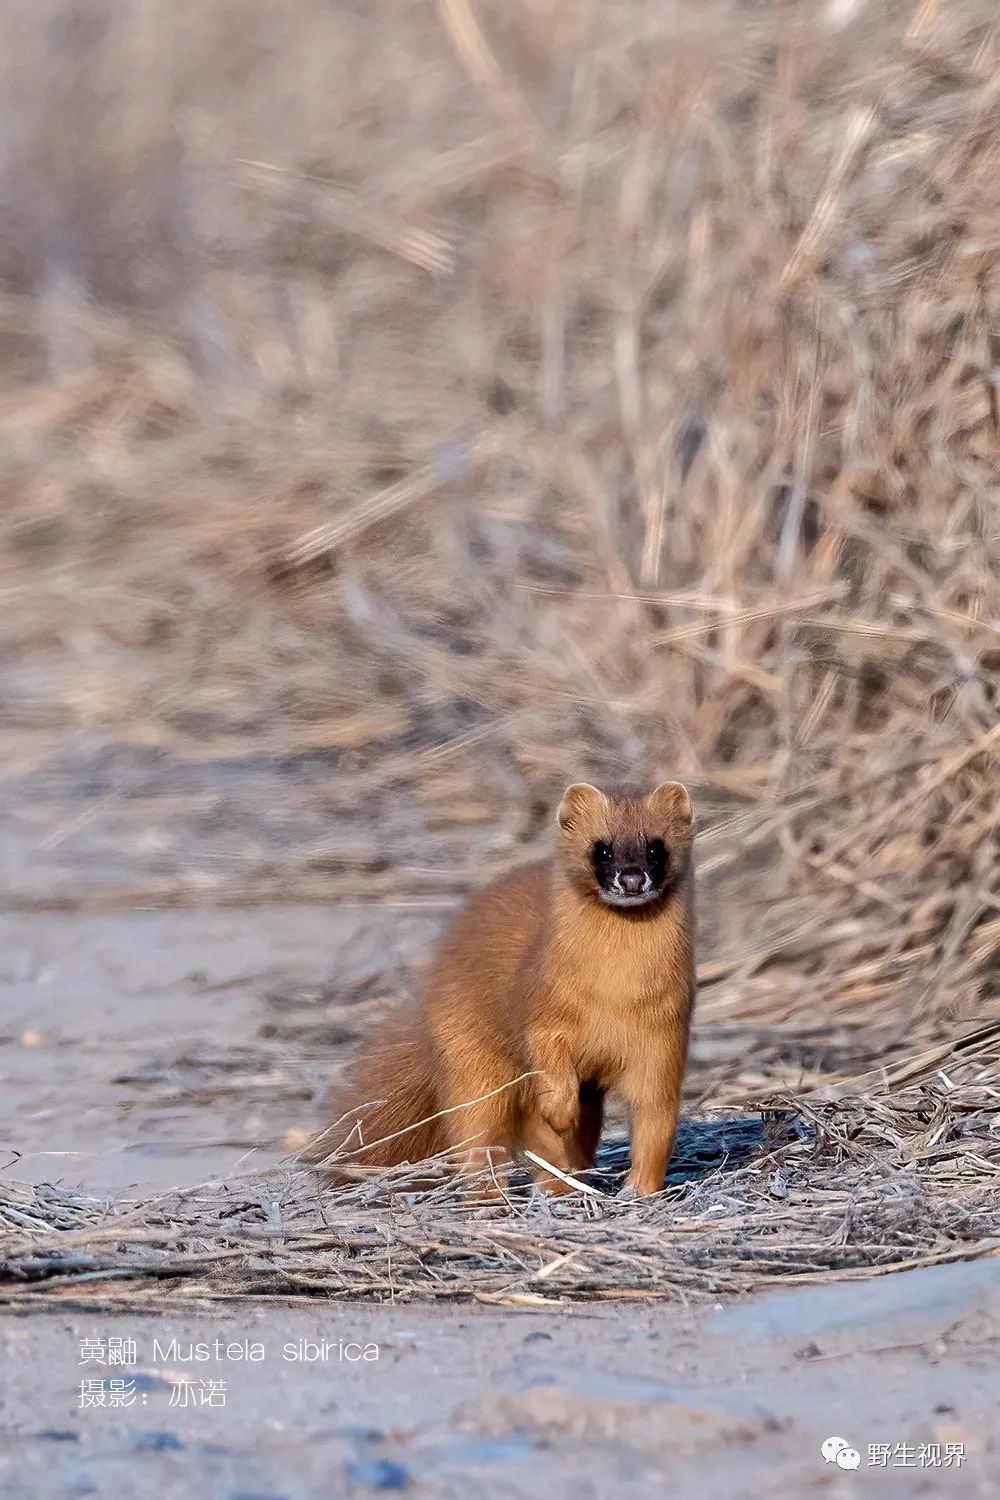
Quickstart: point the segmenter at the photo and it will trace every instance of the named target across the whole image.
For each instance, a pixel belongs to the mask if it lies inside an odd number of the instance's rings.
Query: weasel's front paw
[[[620,1199],[628,1200],[653,1195],[661,1191],[664,1184],[653,1176],[640,1174],[634,1168],[629,1174],[625,1184],[618,1195]]]

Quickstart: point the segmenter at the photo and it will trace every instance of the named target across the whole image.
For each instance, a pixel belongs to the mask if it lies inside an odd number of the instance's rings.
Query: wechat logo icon
[[[826,1439],[821,1446],[821,1452],[825,1463],[835,1463],[844,1470],[855,1470],[859,1467],[861,1460],[859,1451],[852,1448],[845,1438],[833,1436]]]

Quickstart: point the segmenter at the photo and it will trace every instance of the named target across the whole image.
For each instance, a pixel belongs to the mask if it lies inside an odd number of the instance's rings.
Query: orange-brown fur
[[[607,1091],[621,1095],[629,1111],[632,1163],[628,1185],[641,1195],[660,1190],[673,1146],[694,994],[694,918],[690,804],[683,788],[672,782],[646,797],[612,797],[585,786],[569,787],[559,812],[558,845],[552,858],[518,869],[481,890],[463,908],[439,945],[419,1007],[386,1025],[337,1106],[339,1138],[324,1132],[323,1150],[339,1146],[358,1117],[362,1124],[346,1143],[351,1160],[371,1167],[417,1161],[445,1150],[466,1152],[499,1168],[525,1148],[570,1175],[593,1167]],[[670,880],[662,899],[633,910],[605,906],[590,864],[593,842],[610,836],[639,840],[660,837],[669,851]],[[553,1191],[567,1190],[561,1180],[543,1172],[536,1174]]]

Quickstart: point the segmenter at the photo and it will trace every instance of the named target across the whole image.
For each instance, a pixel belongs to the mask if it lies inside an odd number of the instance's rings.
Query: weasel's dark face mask
[[[628,838],[609,838],[594,841],[591,851],[591,860],[601,899],[606,904],[619,907],[633,907],[649,904],[663,895],[667,882],[669,867],[669,852],[662,836],[648,839]]]
[[[574,784],[565,792],[558,819],[560,830],[559,856],[564,873],[580,894],[599,899],[604,905],[624,909],[648,906],[660,900],[679,884],[690,863],[693,834],[691,804],[685,788],[678,783],[665,783],[647,796],[611,796],[587,784]]]

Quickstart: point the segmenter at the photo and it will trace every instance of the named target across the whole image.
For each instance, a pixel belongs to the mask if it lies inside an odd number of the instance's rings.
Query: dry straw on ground
[[[893,1270],[1000,1255],[996,1184],[1000,1169],[999,1092],[995,1086],[957,1085],[939,1073],[933,1082],[833,1105],[800,1100],[802,1114],[771,1112],[760,1131],[746,1122],[685,1127],[671,1171],[679,1183],[645,1202],[622,1202],[604,1193],[553,1200],[512,1190],[501,1207],[477,1205],[474,1186],[442,1171],[438,1188],[427,1188],[428,1166],[420,1166],[421,1190],[408,1192],[409,1168],[357,1186],[318,1195],[313,1179],[293,1169],[210,1184],[138,1203],[95,1200],[64,1190],[0,1184],[0,1303],[29,1307],[56,1297],[79,1305],[130,1308],[266,1298],[474,1299],[512,1308],[570,1300],[690,1298],[877,1275]],[[977,1071],[995,1078],[999,1042],[994,1034],[987,1059],[980,1052]],[[624,1152],[611,1146],[603,1155],[606,1174],[613,1179]]]
[[[686,776],[702,812],[702,1046],[727,1053],[702,1102],[821,1084],[960,1037],[998,1015],[1000,548],[1000,72],[993,0],[703,4],[390,0],[376,7],[303,0],[298,6],[171,3],[34,8],[25,0],[4,17],[0,357],[5,375],[1,531],[4,780],[23,817],[67,829],[81,809],[130,855],[114,887],[72,874],[51,897],[64,901],[326,899],[438,901],[545,841],[551,802],[567,778],[627,772]],[[872,1218],[872,1243],[981,1243],[994,1160],[988,1131],[953,1171],[913,1161],[918,1226],[895,1237]],[[898,1109],[950,1144],[963,1114],[948,1090],[922,1114],[870,1091],[824,1107],[831,1139],[874,1131]],[[265,765],[281,780],[276,807],[228,825],[198,775]],[[553,1217],[552,1245],[606,1274],[627,1219],[610,1209],[599,1236]],[[686,1264],[677,1206],[660,1205],[634,1222],[655,1227],[664,1275]],[[841,1167],[837,1191],[874,1194],[889,1134],[866,1169]],[[324,1240],[267,1254],[309,1279]],[[180,831],[144,864],[137,833],[153,817]],[[451,1216],[448,1234],[505,1234]],[[420,1286],[435,1280],[415,1248],[406,1263]],[[10,901],[35,900],[8,876]]]

